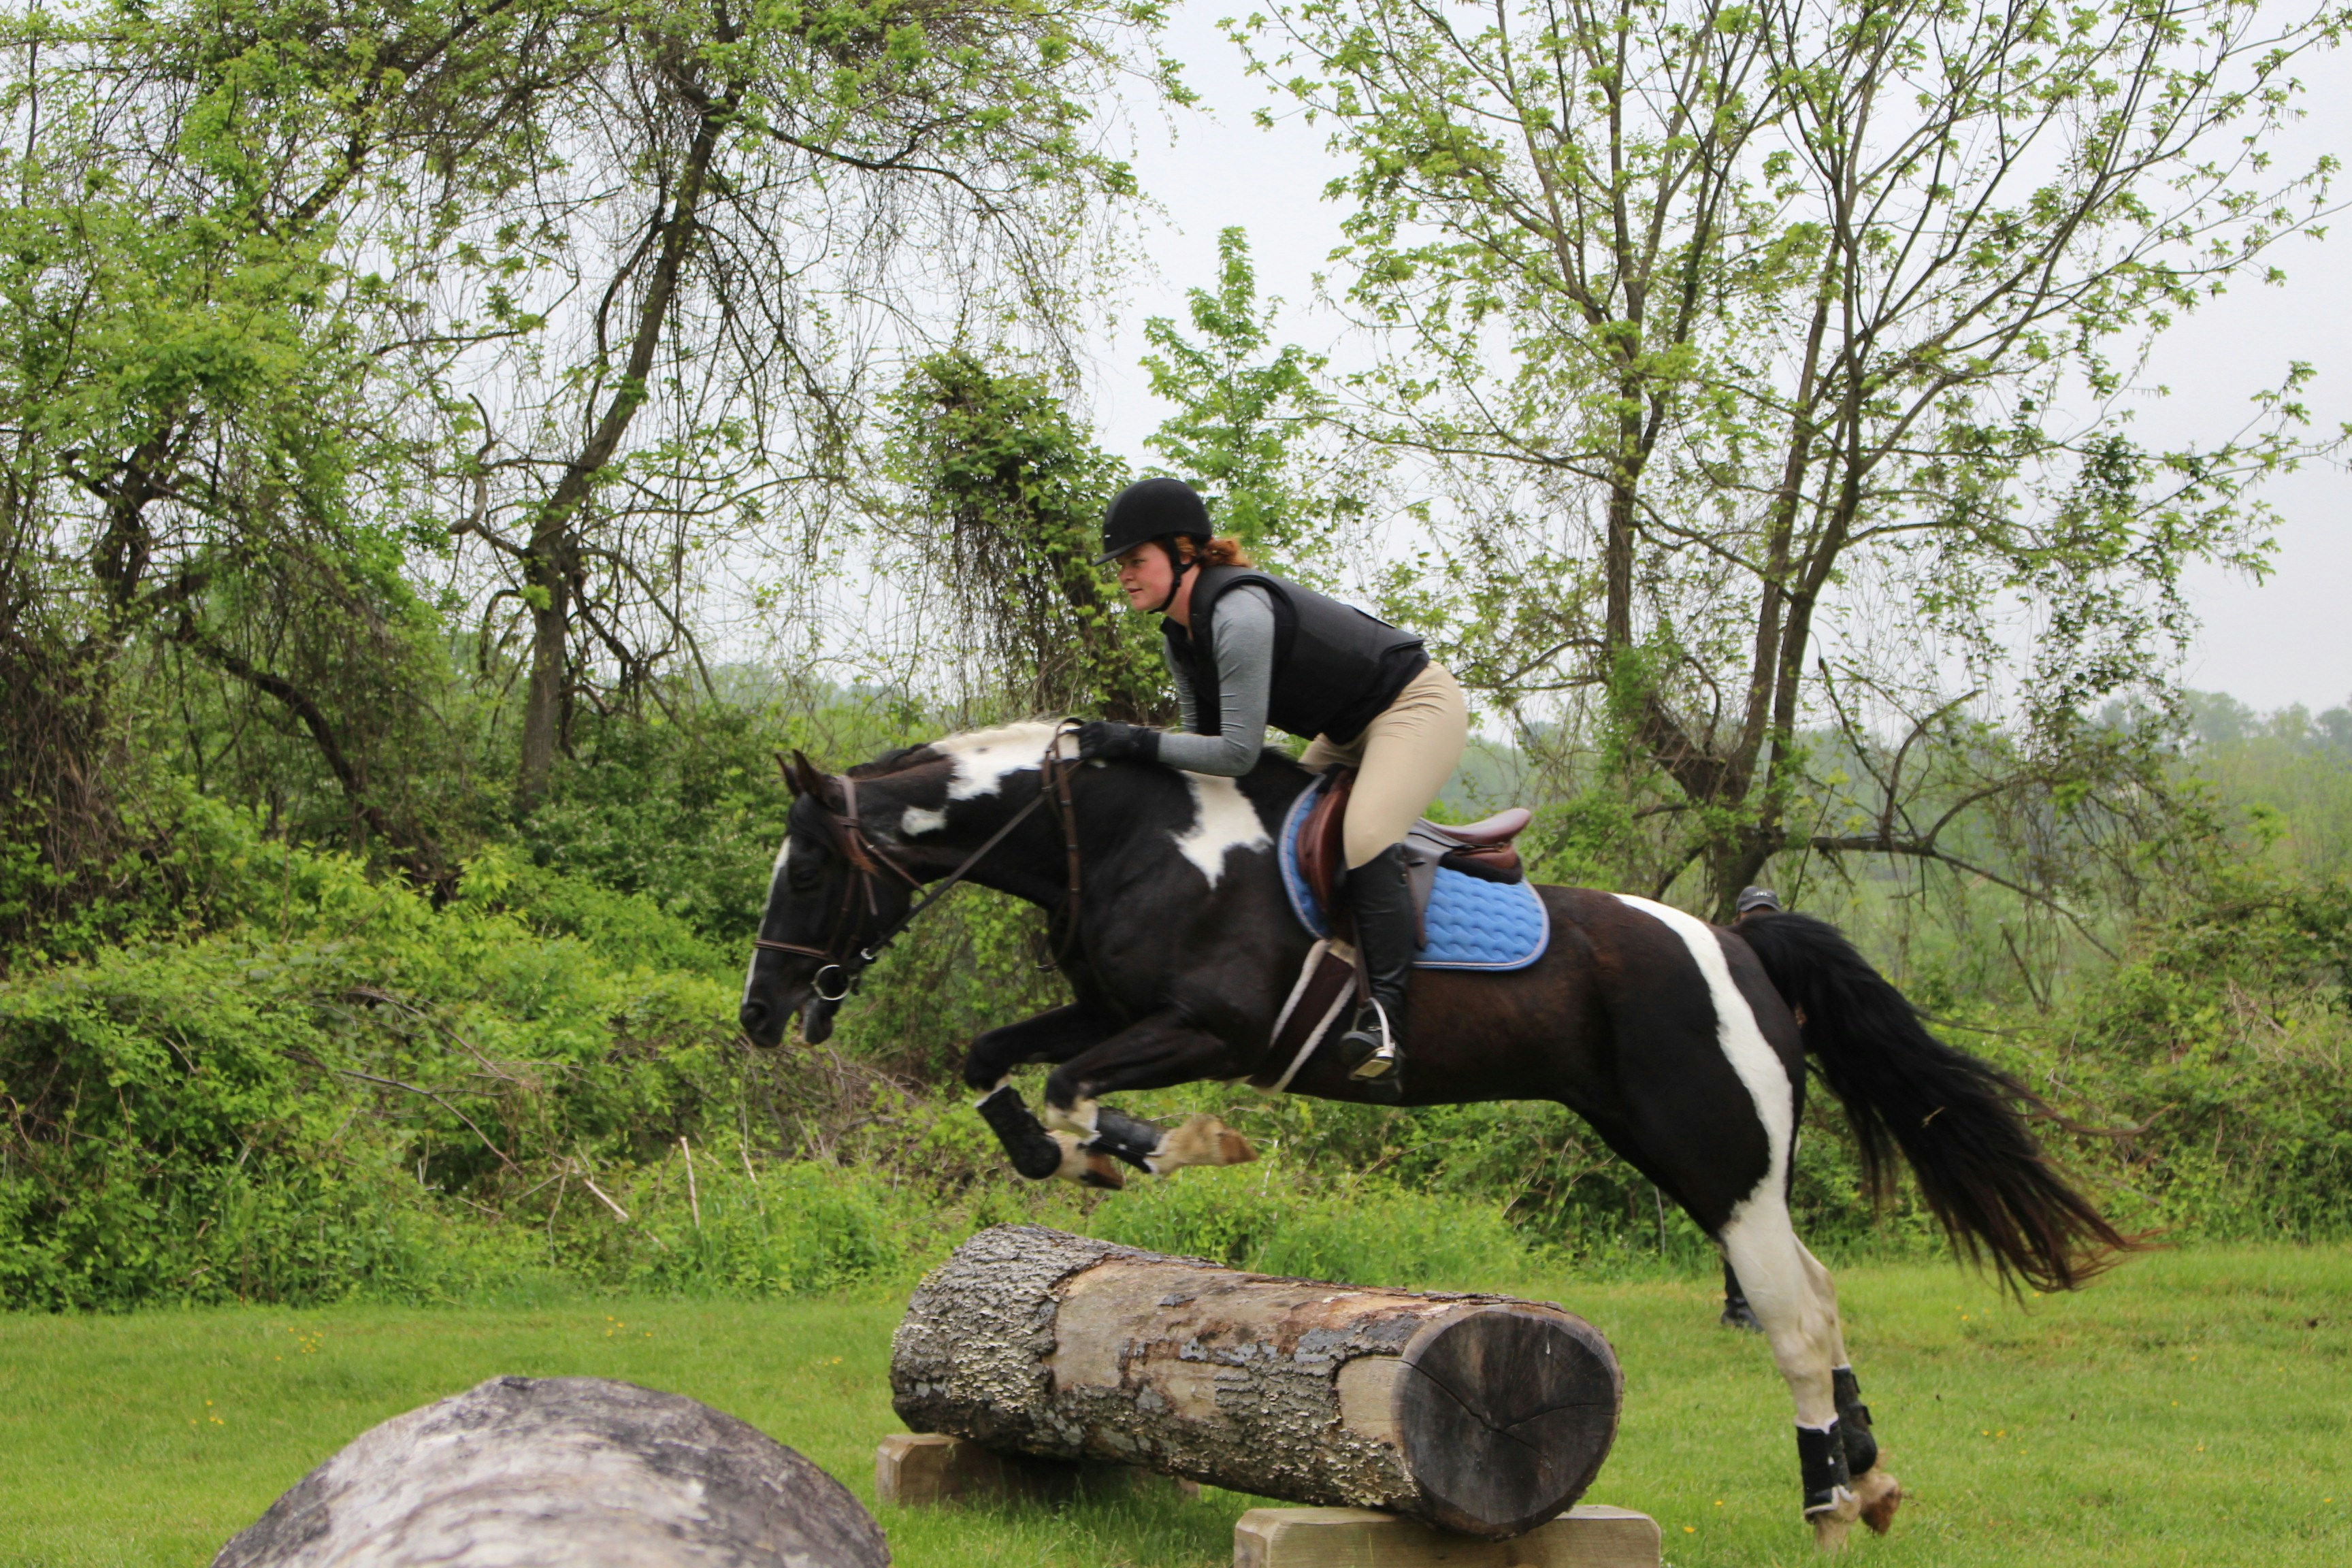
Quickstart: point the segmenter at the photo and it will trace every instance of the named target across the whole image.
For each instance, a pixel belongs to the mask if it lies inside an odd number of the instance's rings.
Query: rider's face
[[[1156,541],[1144,542],[1115,558],[1118,582],[1135,610],[1155,611],[1168,601],[1174,581],[1173,563],[1165,547]]]

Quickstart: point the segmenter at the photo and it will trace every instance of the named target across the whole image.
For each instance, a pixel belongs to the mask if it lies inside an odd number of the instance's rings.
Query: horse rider
[[[1402,839],[1455,772],[1467,743],[1467,707],[1454,678],[1430,659],[1420,637],[1255,567],[1236,539],[1213,536],[1203,499],[1181,479],[1151,477],[1125,488],[1107,509],[1099,563],[1117,562],[1118,584],[1135,609],[1162,616],[1163,656],[1180,701],[1181,732],[1098,720],[1080,727],[1080,755],[1090,758],[1137,758],[1194,773],[1240,778],[1257,763],[1269,723],[1309,741],[1301,761],[1313,771],[1343,764],[1359,770],[1343,824],[1346,885],[1369,996],[1337,1047],[1351,1076],[1379,1099],[1393,1102],[1402,1093],[1405,991],[1417,949],[1417,929]]]

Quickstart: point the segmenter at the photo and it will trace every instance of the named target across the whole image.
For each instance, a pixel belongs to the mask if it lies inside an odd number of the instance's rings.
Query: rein
[[[928,889],[867,835],[856,808],[856,779],[839,774],[845,809],[837,813],[816,796],[852,872],[835,919],[833,934],[823,948],[755,937],[754,949],[814,958],[822,963],[811,984],[818,1000],[829,1004],[842,1001],[856,988],[864,971],[920,915],[961,882],[1023,823],[1051,799],[1063,829],[1068,878],[1064,931],[1053,954],[1055,965],[1066,959],[1077,931],[1081,881],[1081,864],[1071,781],[1082,759],[1063,760],[1059,754],[1062,739],[1076,726],[1067,720],[1057,729],[1042,759],[1040,791],[951,871]],[[861,892],[867,915],[879,915],[880,868],[886,868],[922,895],[869,942],[859,944],[854,936]]]

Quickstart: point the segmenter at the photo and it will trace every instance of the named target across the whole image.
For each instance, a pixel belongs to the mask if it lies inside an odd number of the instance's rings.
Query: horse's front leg
[[[1099,1103],[1100,1096],[1120,1090],[1162,1088],[1232,1073],[1236,1063],[1227,1041],[1171,1010],[1155,1014],[1065,1062],[1046,1079],[1046,1121],[1087,1150],[1100,1151],[1159,1175],[1184,1166],[1237,1164],[1257,1158],[1245,1138],[1213,1116],[1196,1113],[1174,1129],[1164,1129]]]
[[[1035,1061],[1062,1062],[1100,1043],[1115,1027],[1110,1023],[1074,1004],[978,1036],[968,1052],[962,1073],[968,1084],[981,1094],[974,1107],[998,1138],[1017,1173],[1031,1181],[1059,1177],[1087,1185],[1115,1189],[1123,1184],[1108,1152],[1085,1148],[1075,1134],[1048,1132],[1008,1079],[1013,1068]]]

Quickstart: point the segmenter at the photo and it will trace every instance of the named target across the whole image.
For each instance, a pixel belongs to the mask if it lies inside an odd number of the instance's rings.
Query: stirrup
[[[1339,1042],[1341,1056],[1348,1067],[1350,1080],[1373,1083],[1391,1077],[1401,1065],[1401,1054],[1384,1009],[1374,997],[1359,1009],[1355,1022]]]

